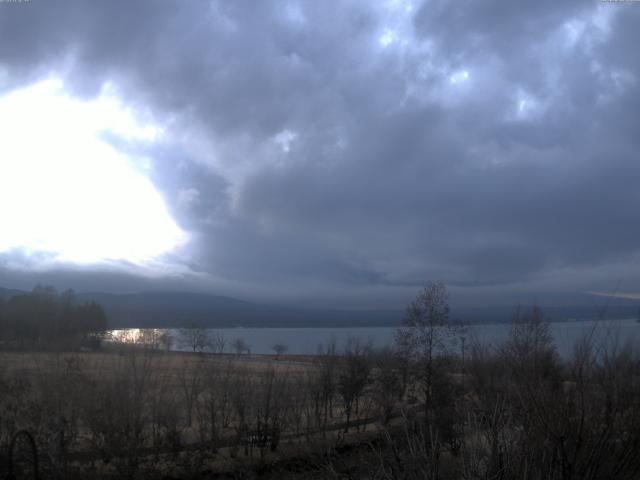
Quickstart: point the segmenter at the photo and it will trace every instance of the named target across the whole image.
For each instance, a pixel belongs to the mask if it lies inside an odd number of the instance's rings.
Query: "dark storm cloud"
[[[569,0],[562,2],[551,0],[521,3],[496,0],[486,0],[479,2],[471,0],[463,0],[452,4],[443,0],[431,0],[422,3],[415,17],[415,23],[421,35],[436,40],[444,47],[454,52],[464,52],[481,55],[495,55],[511,59],[521,54],[533,46],[538,45],[560,25],[583,13],[588,13],[594,10],[595,2],[586,2],[582,0]]]
[[[79,268],[73,265],[63,265],[53,269],[39,270],[11,269],[5,268],[0,261],[0,286],[30,291],[36,284],[52,285],[60,291],[70,288],[80,292],[89,292],[106,291],[118,293],[131,293],[146,290],[164,291],[169,290],[183,290],[188,287],[190,290],[205,291],[202,285],[174,276],[170,276],[161,278],[141,275],[137,272],[128,271],[122,267],[111,270],[105,270],[104,266],[98,269],[86,268]]]
[[[239,291],[282,293],[353,291],[358,295],[384,287],[397,292],[411,291],[428,279],[441,279],[461,288],[553,284],[569,289],[586,286],[575,279],[590,270],[596,283],[617,278],[640,285],[628,265],[637,265],[640,231],[636,206],[640,203],[638,146],[640,142],[640,61],[635,53],[640,8],[635,5],[577,1],[495,2],[429,0],[419,4],[351,2],[330,5],[316,2],[38,2],[0,5],[0,65],[7,71],[5,90],[55,71],[77,95],[93,96],[107,79],[116,85],[127,104],[149,111],[165,128],[164,138],[146,152],[152,159],[151,178],[164,196],[175,219],[193,235],[189,250],[172,259]]]

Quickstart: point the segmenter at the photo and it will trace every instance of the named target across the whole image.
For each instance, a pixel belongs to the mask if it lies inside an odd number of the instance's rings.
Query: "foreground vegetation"
[[[121,345],[102,352],[3,352],[0,357],[0,448],[5,459],[17,431],[26,429],[36,442],[41,476],[53,478],[324,478],[377,479],[631,479],[640,476],[640,356],[634,348],[585,336],[569,359],[559,359],[542,311],[516,312],[509,338],[502,345],[489,347],[465,338],[465,330],[449,322],[446,288],[431,283],[408,309],[404,327],[398,331],[396,349],[378,351],[355,339],[338,349],[336,345],[323,345],[316,356],[292,363],[284,356],[267,358],[233,355],[165,352],[158,342],[139,347]],[[33,468],[24,437],[13,445],[14,467],[26,474]]]

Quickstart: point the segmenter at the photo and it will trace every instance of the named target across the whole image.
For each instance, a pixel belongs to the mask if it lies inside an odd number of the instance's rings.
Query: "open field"
[[[144,355],[143,350],[137,351],[124,347],[107,351],[87,352],[32,352],[0,351],[0,367],[4,372],[14,374],[23,373],[32,375],[58,371],[63,365],[79,361],[84,367],[86,373],[100,374],[105,371],[115,371],[134,356]],[[239,355],[227,354],[223,355],[199,354],[173,352],[159,352],[149,356],[152,368],[164,370],[168,376],[174,376],[188,365],[195,366],[205,364],[212,366],[227,366],[233,368],[246,368],[257,373],[271,368],[279,370],[286,370],[291,373],[303,373],[314,366],[315,356],[284,356],[278,361],[274,355]]]

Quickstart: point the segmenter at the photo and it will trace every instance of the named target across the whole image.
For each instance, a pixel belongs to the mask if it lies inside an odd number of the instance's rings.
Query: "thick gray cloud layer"
[[[153,182],[164,195],[177,222],[193,236],[190,246],[174,258],[226,292],[273,297],[403,299],[428,279],[439,279],[467,292],[505,291],[606,288],[621,279],[627,289],[639,288],[640,205],[640,58],[637,53],[640,4],[574,1],[523,2],[485,1],[306,2],[34,1],[24,4],[0,4],[0,61],[7,90],[56,72],[76,96],[93,97],[107,80],[115,84],[127,104],[144,110],[169,127],[163,139],[149,148]]]

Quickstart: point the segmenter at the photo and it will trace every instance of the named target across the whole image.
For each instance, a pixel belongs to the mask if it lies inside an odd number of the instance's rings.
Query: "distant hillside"
[[[4,288],[0,287],[0,299],[8,299],[18,294],[25,293],[25,292],[19,290],[11,289]]]
[[[334,327],[399,326],[404,314],[403,310],[381,310],[355,311],[335,309],[317,309],[267,305],[248,302],[228,297],[205,294],[169,291],[150,291],[131,294],[115,294],[100,292],[78,293],[76,298],[81,302],[94,301],[102,305],[112,328],[127,328],[153,327],[160,328],[179,327],[192,324],[214,328],[245,327]],[[571,306],[540,305],[550,321],[581,320],[597,318],[602,315],[607,318],[637,318],[640,301],[616,298],[609,300],[589,295],[580,294],[569,297],[569,301],[577,303]],[[451,318],[471,323],[495,323],[510,322],[515,309],[514,305],[472,308],[452,308]],[[0,298],[8,298],[23,291],[0,288]]]
[[[80,301],[95,301],[102,305],[113,327],[178,327],[190,324],[220,328],[241,326],[246,327],[316,327],[381,326],[398,325],[401,318],[401,312],[393,311],[362,311],[305,309],[256,304],[232,298],[212,295],[183,292],[146,292],[131,294],[112,294],[96,292],[76,295]]]
[[[618,302],[607,305],[585,305],[553,306],[539,305],[548,321],[554,322],[576,320],[594,320],[599,318],[614,319],[638,318],[638,301],[626,301],[626,303]],[[506,323],[511,321],[516,310],[516,306],[497,306],[493,307],[461,308],[452,308],[451,317],[473,323]],[[523,312],[526,312],[530,305],[523,305]]]

